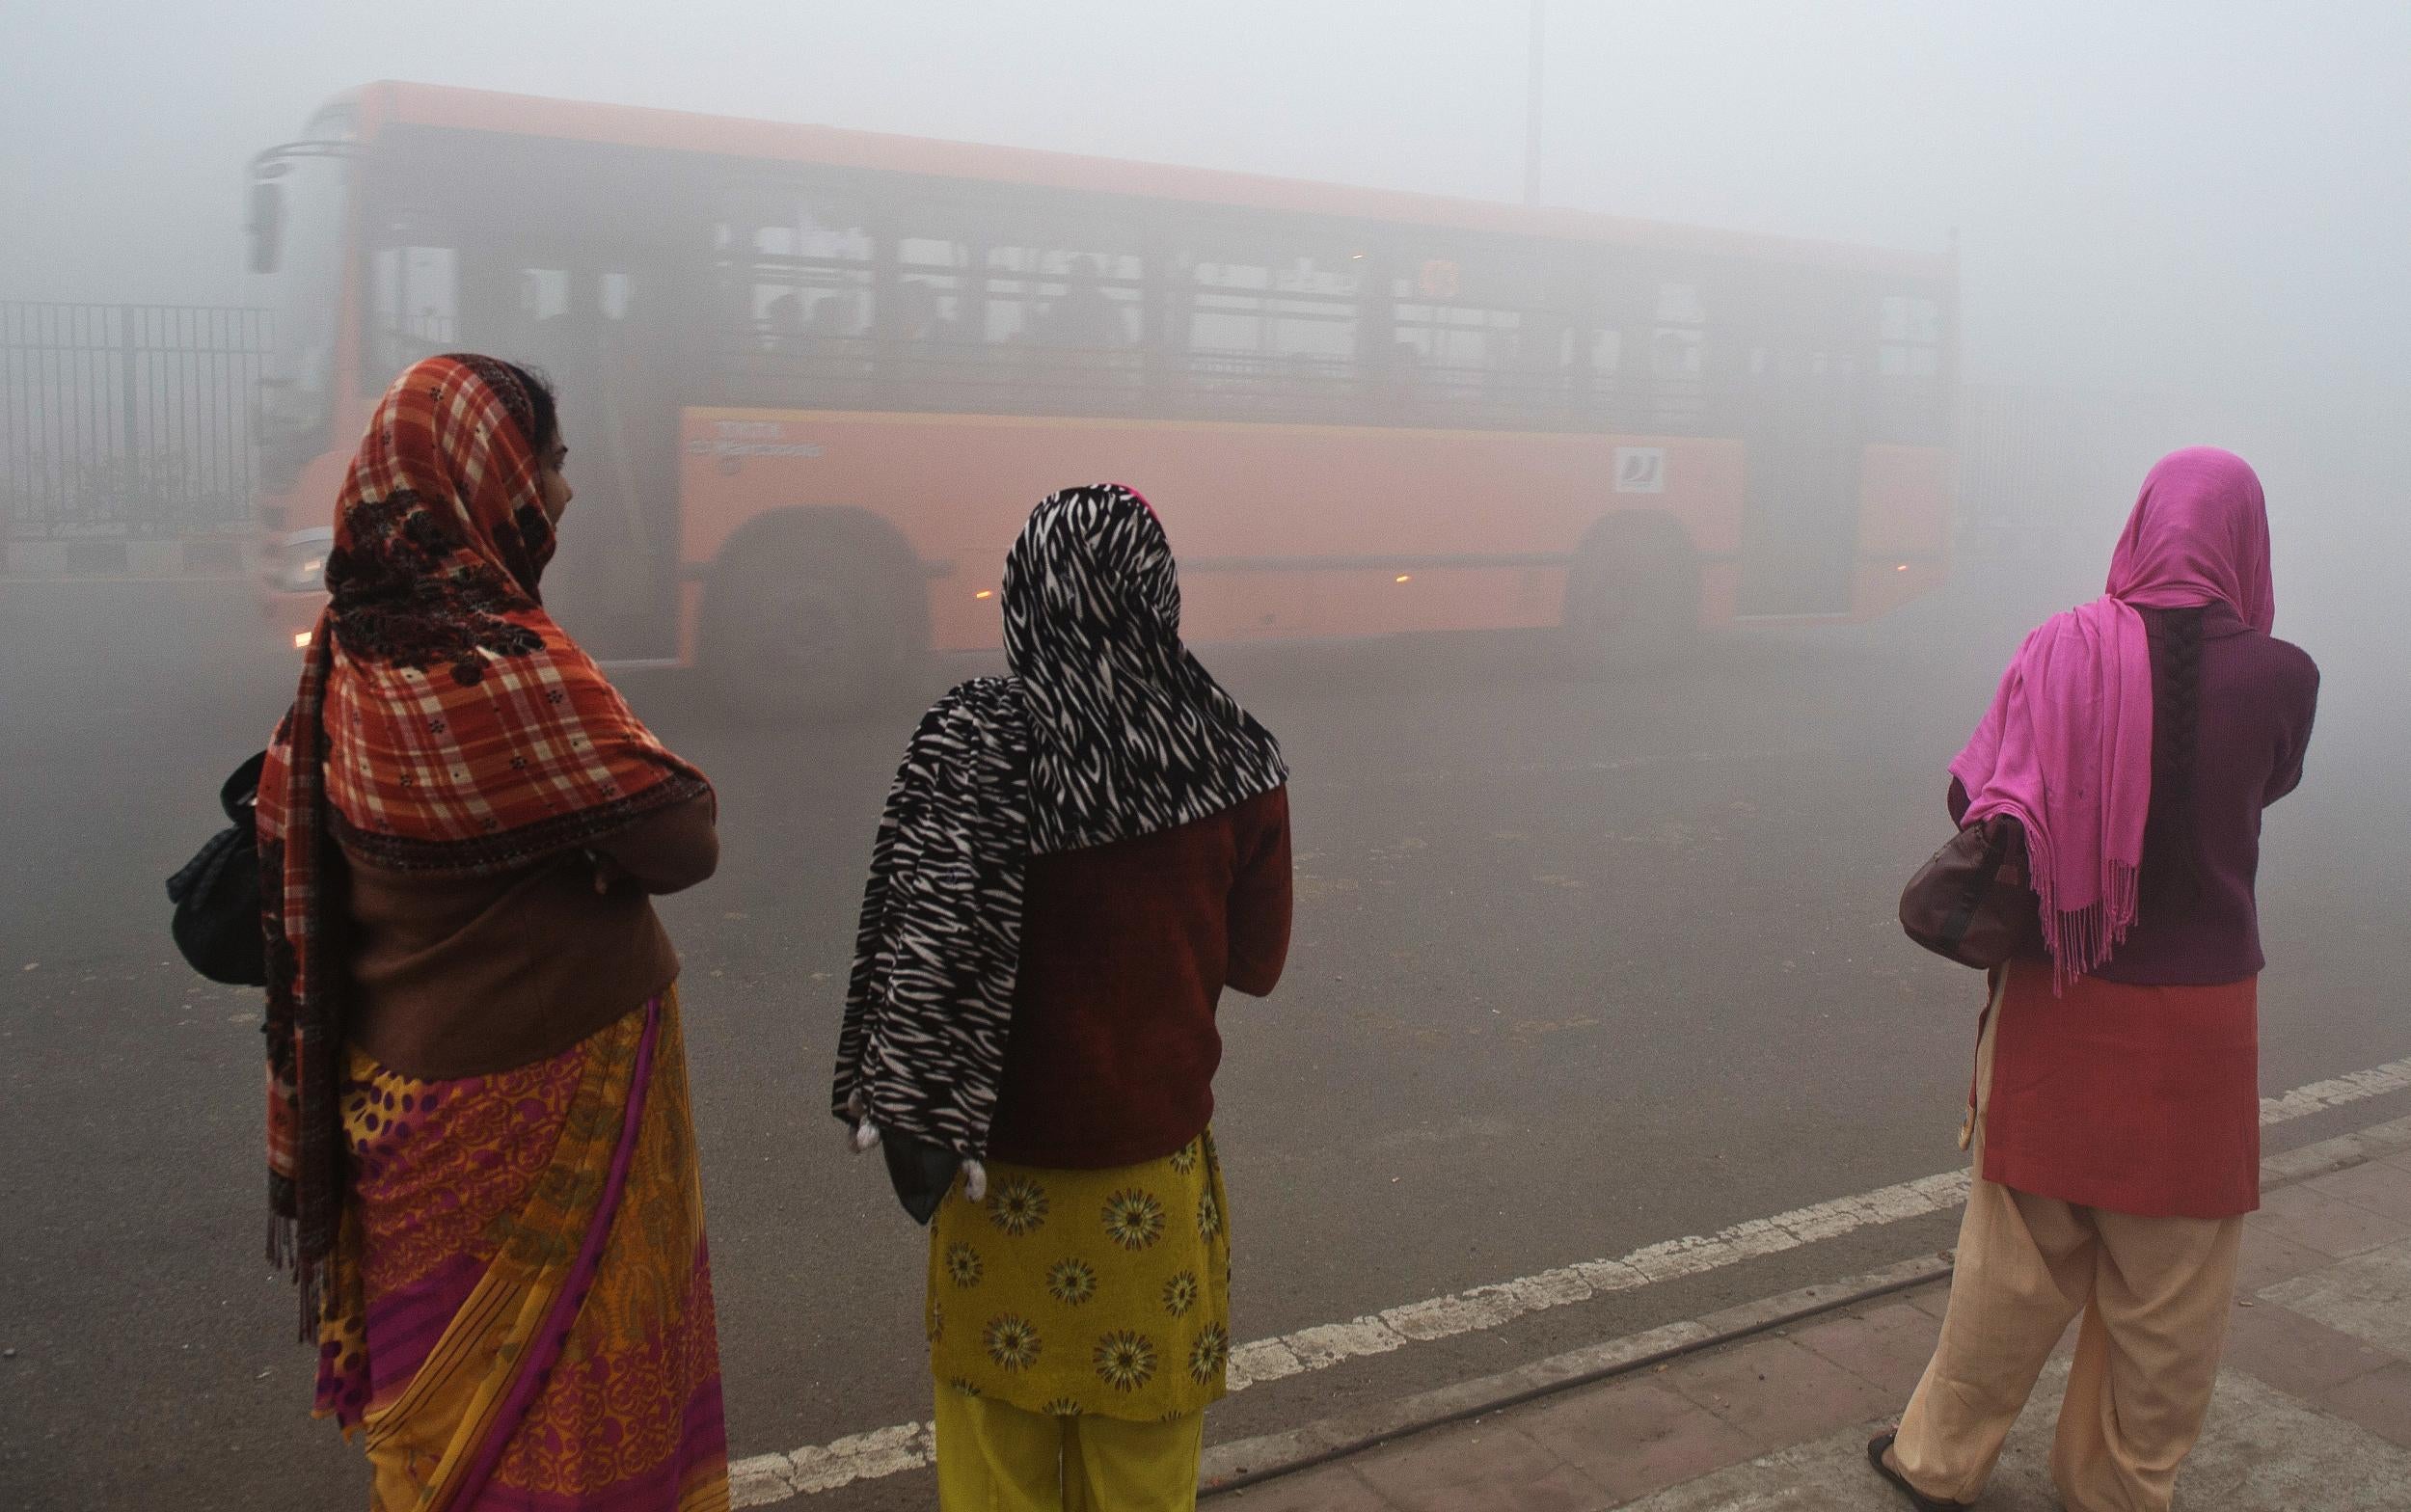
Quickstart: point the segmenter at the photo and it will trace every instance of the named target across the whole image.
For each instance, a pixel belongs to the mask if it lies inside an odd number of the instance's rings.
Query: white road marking
[[[2331,1108],[2411,1088],[2411,1058],[2299,1088],[2279,1097],[2262,1099],[2262,1122],[2265,1125],[2290,1120]]]
[[[1228,1380],[1232,1391],[1409,1346],[1491,1329],[1525,1315],[1787,1251],[1864,1228],[1958,1207],[1968,1195],[1969,1175],[1962,1169],[1745,1222],[1709,1235],[1673,1238],[1612,1259],[1588,1261],[1392,1309],[1344,1323],[1317,1325],[1233,1349]],[[735,1507],[760,1506],[920,1468],[934,1459],[934,1423],[906,1423],[730,1465]],[[2411,1088],[2411,1057],[2262,1099],[2261,1121],[2272,1125]]]

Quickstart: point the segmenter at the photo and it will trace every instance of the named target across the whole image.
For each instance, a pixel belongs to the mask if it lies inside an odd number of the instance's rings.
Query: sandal
[[[1879,1474],[1900,1491],[1919,1512],[1963,1512],[1975,1503],[1935,1498],[1922,1494],[1897,1470],[1887,1463],[1886,1456],[1896,1442],[1899,1430],[1893,1429],[1879,1435],[1868,1444],[1867,1450],[1869,1462]]]

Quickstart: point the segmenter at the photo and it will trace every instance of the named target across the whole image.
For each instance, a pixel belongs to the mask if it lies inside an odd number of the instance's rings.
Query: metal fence
[[[15,537],[63,538],[206,535],[242,529],[251,509],[255,396],[273,334],[268,310],[248,308],[0,302],[0,533]]]

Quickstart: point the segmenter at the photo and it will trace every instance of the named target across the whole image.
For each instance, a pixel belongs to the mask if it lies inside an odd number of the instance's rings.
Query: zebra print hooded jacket
[[[1141,496],[1118,484],[1069,489],[1039,503],[1008,555],[1003,583],[1004,636],[1011,676],[971,680],[947,692],[921,719],[894,780],[874,844],[839,1046],[831,1108],[853,1128],[856,1149],[881,1145],[895,1192],[915,1220],[926,1224],[964,1166],[976,1200],[1012,1017],[1027,857],[1149,835],[1219,813],[1287,780],[1279,743],[1222,688],[1181,643],[1176,565],[1160,522]]]

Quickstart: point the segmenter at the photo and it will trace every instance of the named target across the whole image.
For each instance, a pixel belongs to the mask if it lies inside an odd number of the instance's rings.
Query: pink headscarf
[[[2272,630],[2274,611],[2268,530],[2262,484],[2244,460],[2217,448],[2196,447],[2171,453],[2151,470],[2114,554],[2103,598],[2051,618],[2029,635],[2004,674],[1993,702],[1950,769],[1971,797],[1967,823],[2004,814],[2018,820],[2025,832],[2046,944],[2061,985],[2099,967],[2127,934],[2136,915],[2153,760],[2153,680],[2147,633],[2137,609],[2225,604],[2261,634]]]

